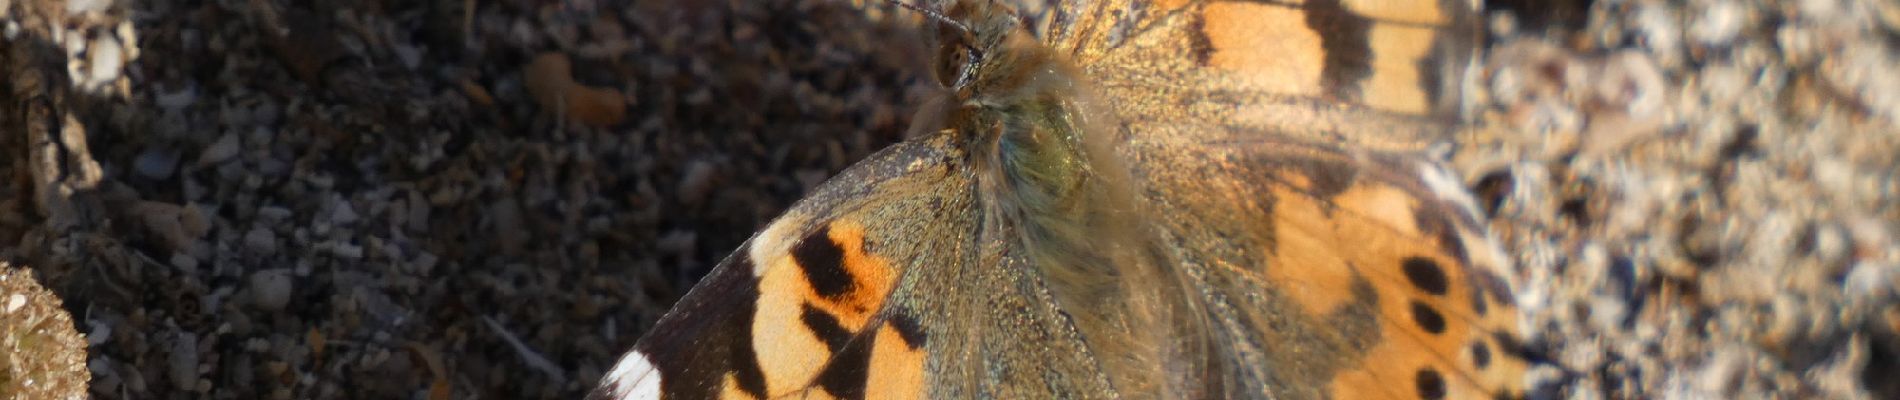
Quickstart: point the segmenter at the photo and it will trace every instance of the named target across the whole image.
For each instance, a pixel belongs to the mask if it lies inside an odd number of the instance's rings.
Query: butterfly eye
[[[939,52],[940,60],[964,60],[960,63],[947,63],[940,66],[939,77],[955,75],[955,80],[941,83],[959,91],[973,81],[976,68],[983,61],[984,51],[976,45],[977,37],[972,27],[941,12],[898,0],[885,0],[889,3],[915,12],[939,24],[941,29],[954,33],[954,51],[947,45]],[[963,54],[955,54],[959,50]],[[950,35],[939,34],[941,37]]]

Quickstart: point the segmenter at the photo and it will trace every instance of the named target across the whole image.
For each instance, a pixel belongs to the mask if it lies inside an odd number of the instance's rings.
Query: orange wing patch
[[[1522,374],[1524,361],[1511,356],[1509,336],[1494,333],[1510,331],[1515,323],[1513,311],[1498,312],[1491,309],[1511,307],[1488,292],[1481,272],[1463,264],[1465,240],[1483,237],[1437,231],[1460,229],[1449,215],[1420,215],[1424,200],[1405,189],[1374,179],[1361,179],[1348,175],[1329,179],[1305,173],[1299,168],[1284,168],[1274,175],[1281,184],[1271,187],[1274,246],[1264,276],[1310,315],[1323,316],[1364,301],[1351,287],[1360,282],[1372,282],[1381,337],[1356,361],[1359,365],[1343,369],[1326,387],[1334,398],[1475,398],[1522,391],[1514,379]],[[1340,252],[1341,244],[1350,244],[1351,251]]]
[[[1432,27],[1408,26],[1386,23],[1379,23],[1372,26],[1368,33],[1372,56],[1370,74],[1359,84],[1362,92],[1366,94],[1361,100],[1366,104],[1377,108],[1413,114],[1426,114],[1432,102],[1431,95],[1421,83],[1429,80],[1419,66],[1421,60],[1433,56],[1436,33]]]
[[[1274,200],[1272,208],[1275,246],[1267,263],[1266,273],[1268,280],[1283,288],[1285,293],[1311,315],[1328,315],[1355,301],[1353,286],[1357,278],[1345,255],[1336,251],[1341,240],[1354,240],[1363,244],[1365,239],[1340,237],[1330,228],[1333,223],[1325,210],[1329,206],[1314,199],[1303,191],[1286,188],[1274,188],[1271,196]]]
[[[1438,47],[1452,21],[1436,2],[1376,0],[1310,0],[1279,2],[1214,2],[1202,10],[1195,57],[1205,66],[1227,71],[1252,88],[1280,94],[1317,97],[1369,106],[1376,109],[1414,115],[1427,115],[1434,101],[1438,100],[1436,71],[1428,69],[1438,64],[1429,59],[1438,56]]]
[[[1278,93],[1314,96],[1321,94],[1320,76],[1325,66],[1321,56],[1325,52],[1320,33],[1307,28],[1303,22],[1305,14],[1298,9],[1277,5],[1232,2],[1210,4],[1205,11],[1201,33],[1207,46],[1200,55],[1204,64],[1214,68],[1236,72],[1258,88]]]
[[[1396,188],[1377,184],[1373,189],[1354,189],[1337,198],[1340,207],[1355,215],[1335,221],[1338,238],[1373,244],[1350,256],[1355,270],[1375,283],[1379,300],[1381,341],[1366,353],[1361,365],[1335,377],[1329,388],[1344,398],[1401,395],[1425,399],[1489,397],[1519,390],[1508,371],[1522,371],[1520,362],[1498,350],[1495,332],[1509,331],[1515,324],[1512,312],[1492,312],[1479,275],[1485,273],[1462,263],[1463,252],[1447,253],[1447,247],[1431,229],[1456,229],[1452,223],[1420,226],[1413,215],[1397,215],[1417,208],[1417,198],[1392,199],[1400,193]],[[1425,216],[1429,218],[1450,218],[1446,216]],[[1375,241],[1357,238],[1381,238]],[[1466,246],[1459,242],[1448,246]]]
[[[919,398],[925,393],[925,355],[917,327],[903,327],[893,322],[879,329],[873,343],[869,361],[869,368],[864,399],[896,399]]]
[[[882,308],[897,275],[888,261],[870,254],[863,227],[854,221],[832,221],[800,239],[780,254],[772,256],[761,271],[757,313],[753,321],[754,341],[760,367],[765,371],[767,393],[776,395],[804,389],[824,371],[826,363],[846,347]]]
[[[725,373],[720,385],[721,390],[718,399],[735,400],[758,399],[743,388],[737,377],[737,373]]]

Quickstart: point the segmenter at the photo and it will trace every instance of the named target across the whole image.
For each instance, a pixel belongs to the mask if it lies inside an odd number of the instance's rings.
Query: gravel
[[[1576,31],[1528,26],[1513,30],[1515,20],[1549,20],[1540,15],[1494,14],[1488,82],[1492,102],[1457,162],[1494,213],[1493,226],[1519,259],[1521,293],[1537,340],[1529,346],[1553,362],[1541,376],[1545,393],[1568,398],[1895,398],[1900,388],[1884,377],[1900,371],[1900,298],[1893,290],[1900,267],[1900,196],[1893,171],[1900,171],[1900,130],[1889,85],[1900,62],[1890,55],[1900,8],[1889,2],[1802,1],[1785,3],[1600,1],[1589,5],[1587,22]]]
[[[13,32],[0,47],[0,150],[0,260],[20,260],[87,321],[75,329],[103,334],[85,355],[97,398],[577,398],[692,282],[809,186],[799,176],[826,176],[900,138],[912,96],[914,56],[886,44],[903,31],[831,0],[707,4],[685,1],[606,7],[574,2],[456,2],[291,4],[287,2],[72,2],[29,0],[0,3],[0,17]]]
[[[0,397],[12,399],[86,399],[87,383],[93,374],[86,369],[86,339],[75,330],[73,318],[63,310],[60,298],[37,283],[32,273],[23,267],[0,261]]]

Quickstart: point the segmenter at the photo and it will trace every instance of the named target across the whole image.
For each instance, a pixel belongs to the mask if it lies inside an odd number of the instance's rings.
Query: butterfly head
[[[976,170],[994,173],[979,179],[997,199],[992,204],[1021,209],[1000,211],[1020,215],[1051,215],[1051,211],[1071,208],[1087,190],[1089,163],[1083,146],[1088,122],[1080,75],[1064,55],[1050,49],[1024,28],[1014,9],[1003,4],[982,0],[957,2],[943,14],[958,23],[941,25],[937,71],[951,94],[948,112],[942,126],[943,132],[958,135],[970,145],[975,164],[992,166]]]

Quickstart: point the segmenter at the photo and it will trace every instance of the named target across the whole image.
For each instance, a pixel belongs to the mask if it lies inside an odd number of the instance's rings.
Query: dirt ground
[[[20,313],[65,309],[83,337],[90,396],[109,399],[576,398],[695,280],[808,187],[903,135],[925,56],[907,46],[906,20],[840,0],[690,1],[459,1],[383,2],[0,0],[0,265],[0,321],[63,321]],[[1453,161],[1480,198],[1517,265],[1531,353],[1542,358],[1537,395],[1558,398],[1900,398],[1900,333],[1900,80],[1900,3],[1875,1],[1643,1],[1492,2],[1487,23],[1491,35],[1469,133],[1460,136]],[[0,351],[70,354],[71,345],[20,351],[9,330]],[[46,291],[16,286],[27,269]],[[33,331],[51,342],[70,343],[73,335]]]

